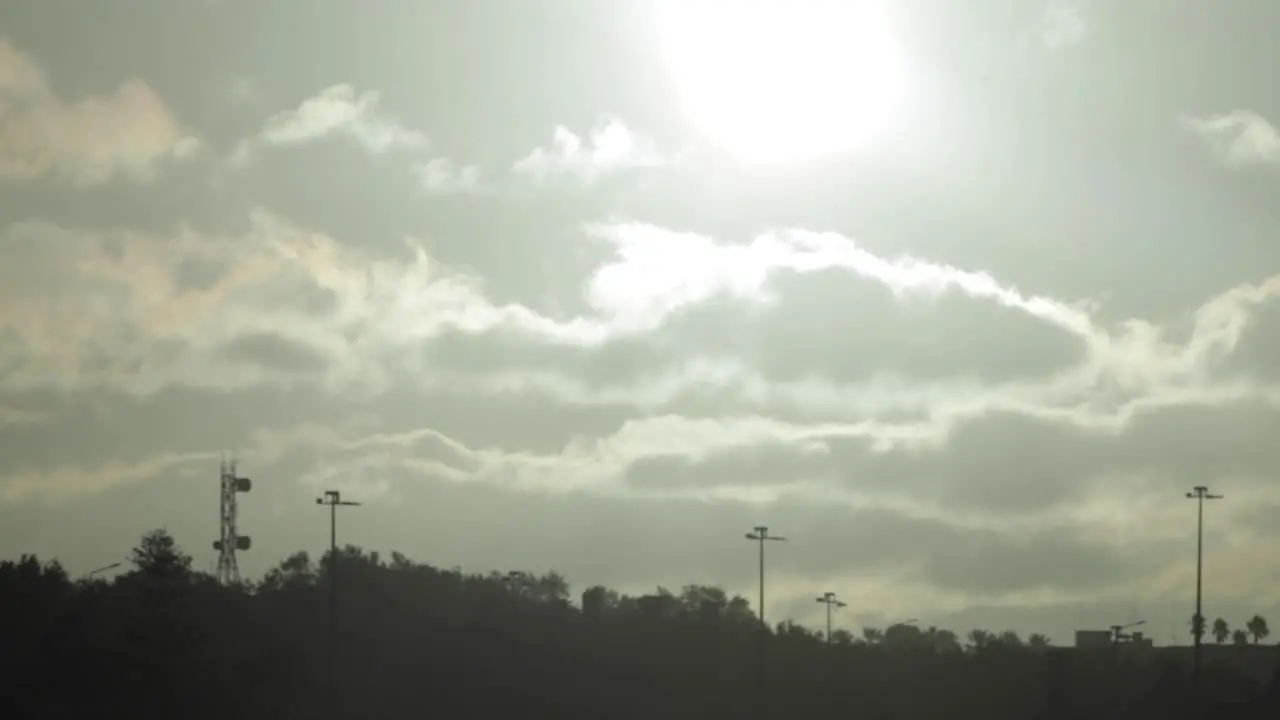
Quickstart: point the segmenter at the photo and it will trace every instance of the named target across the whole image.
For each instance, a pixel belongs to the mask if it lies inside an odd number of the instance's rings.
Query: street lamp
[[[337,589],[338,561],[336,535],[336,511],[339,506],[357,506],[361,503],[342,500],[339,491],[330,490],[324,492],[323,496],[316,499],[315,504],[329,506],[331,517],[331,538],[329,563],[330,605],[330,630],[329,677],[330,707],[336,709],[337,666],[337,626],[338,600]]]
[[[1192,620],[1192,627],[1194,639],[1192,676],[1193,682],[1198,683],[1200,667],[1202,639],[1205,628],[1204,618],[1202,612],[1202,580],[1203,558],[1203,517],[1204,501],[1224,499],[1222,495],[1211,494],[1206,486],[1195,486],[1191,492],[1186,493],[1186,497],[1197,501],[1197,537],[1195,613]]]
[[[759,615],[762,626],[766,629],[768,628],[765,618],[765,541],[786,541],[785,537],[769,534],[768,526],[756,526],[753,531],[745,535],[746,539],[759,542]]]
[[[828,591],[816,599],[817,603],[822,603],[826,605],[826,640],[829,645],[832,640],[832,609],[846,607],[847,604],[837,599],[835,593]]]
[[[115,562],[87,572],[83,577],[86,579],[90,578],[107,571],[115,569],[121,566],[122,562]]]

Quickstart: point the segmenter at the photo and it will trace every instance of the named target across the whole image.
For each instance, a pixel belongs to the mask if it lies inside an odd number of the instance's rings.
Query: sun
[[[784,163],[859,149],[875,142],[893,121],[906,85],[904,64],[877,0],[668,0],[657,5],[657,30],[661,53],[670,70],[681,102],[702,133],[732,155],[752,163]]]

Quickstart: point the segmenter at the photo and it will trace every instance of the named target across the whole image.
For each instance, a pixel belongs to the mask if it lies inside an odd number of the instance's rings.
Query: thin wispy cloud
[[[392,115],[382,109],[380,94],[376,91],[357,92],[351,85],[339,84],[326,88],[316,95],[303,101],[294,109],[277,113],[267,119],[259,134],[240,143],[232,156],[232,163],[242,164],[251,160],[253,153],[265,147],[284,147],[304,145],[339,136],[347,138],[370,153],[381,154],[397,150],[422,150],[430,145],[427,136],[420,131],[404,126]]]

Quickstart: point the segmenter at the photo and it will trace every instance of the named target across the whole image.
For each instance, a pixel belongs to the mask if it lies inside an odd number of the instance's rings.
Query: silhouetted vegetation
[[[0,718],[420,718],[666,718],[821,717],[914,718],[1280,717],[1277,681],[1249,677],[1208,658],[1201,698],[1244,701],[1235,716],[1222,707],[1198,711],[1177,658],[1130,652],[1120,646],[1091,651],[1053,648],[1043,635],[973,630],[961,636],[942,628],[902,625],[831,636],[785,621],[764,632],[746,600],[700,584],[634,598],[597,586],[584,592],[580,608],[571,602],[568,583],[556,573],[495,572],[476,576],[416,563],[395,552],[386,560],[348,545],[337,557],[340,602],[334,687],[330,687],[329,563],[297,552],[256,582],[228,588],[199,572],[167,533],[155,530],[144,537],[119,576],[71,578],[58,564],[27,556],[0,565]],[[1275,647],[1256,647],[1267,635],[1265,620],[1255,617],[1246,624],[1249,647],[1211,646],[1206,650],[1247,652],[1274,665]],[[1222,643],[1231,629],[1218,620],[1213,635]]]

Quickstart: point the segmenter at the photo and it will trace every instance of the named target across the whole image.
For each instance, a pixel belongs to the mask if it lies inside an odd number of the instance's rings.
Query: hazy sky
[[[1201,483],[1228,496],[1206,509],[1206,615],[1240,623],[1257,611],[1280,620],[1280,489],[1271,475],[1280,462],[1280,205],[1280,99],[1272,74],[1280,4],[1263,0],[1080,2],[902,0],[886,12],[886,40],[901,60],[830,73],[841,52],[781,37],[727,45],[737,26],[684,33],[680,66],[669,18],[645,0],[45,1],[0,4],[0,555],[58,556],[76,573],[121,559],[143,530],[165,525],[205,568],[214,562],[219,454],[234,450],[256,487],[242,500],[241,529],[255,540],[240,567],[254,577],[295,549],[323,550],[329,527],[313,497],[330,488],[367,504],[341,516],[341,540],[445,566],[563,571],[578,591],[597,582],[632,591],[707,581],[755,596],[756,555],[742,535],[760,523],[792,539],[769,547],[770,616],[817,621],[816,595],[831,589],[848,602],[843,626],[919,617],[924,624],[1049,632],[1065,643],[1071,630],[1146,618],[1156,642],[1186,641],[1194,588],[1195,508],[1183,493]],[[854,126],[848,98],[894,97],[858,145],[798,157],[784,152]],[[829,62],[802,78],[772,71],[811,53]],[[878,70],[893,65],[902,80],[895,93],[871,93]],[[831,19],[822,37],[862,37]],[[736,106],[721,99],[741,68]]]

